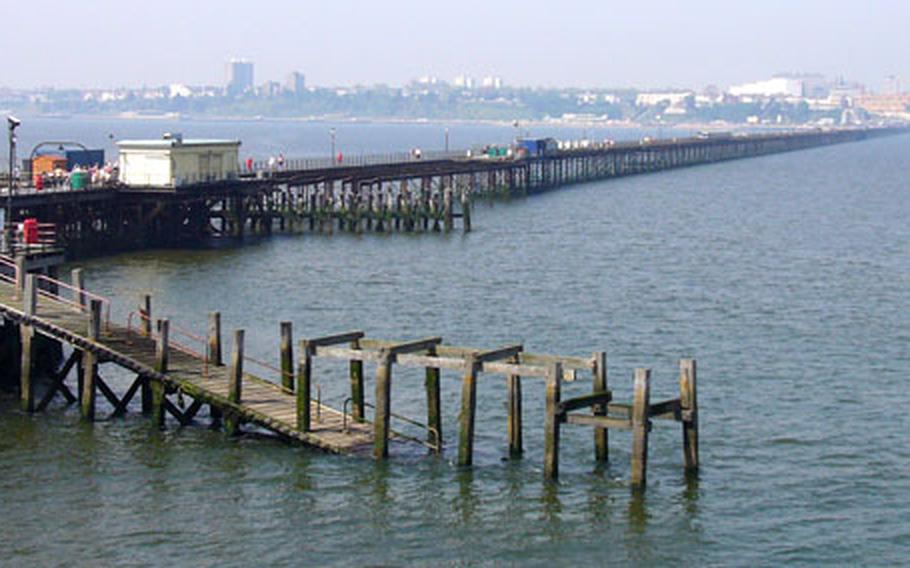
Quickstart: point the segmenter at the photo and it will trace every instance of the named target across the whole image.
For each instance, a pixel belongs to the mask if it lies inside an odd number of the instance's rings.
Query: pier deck
[[[156,372],[156,340],[140,335],[139,330],[109,322],[103,325],[97,342],[88,337],[89,315],[45,294],[39,294],[34,315],[30,316],[20,309],[22,302],[13,283],[0,280],[0,313],[8,320],[26,323],[43,335],[72,344],[76,347],[96,353],[100,362],[113,362],[143,377],[158,377],[173,391],[179,390],[200,402],[210,404],[222,412],[235,412],[241,421],[255,424],[289,439],[335,453],[352,453],[369,452],[373,442],[372,424],[348,421],[345,429],[343,413],[316,401],[312,401],[312,415],[320,418],[313,421],[309,432],[298,431],[295,394],[276,384],[244,372],[242,401],[237,405],[229,401],[229,367],[207,364],[171,343],[167,371],[163,373]]]

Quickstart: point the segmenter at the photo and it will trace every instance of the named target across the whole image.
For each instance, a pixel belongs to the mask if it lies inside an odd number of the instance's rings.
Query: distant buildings
[[[739,97],[751,96],[752,97],[799,97],[803,96],[803,84],[801,80],[787,77],[776,77],[769,80],[753,82],[740,85],[732,86],[728,90],[731,95]]]
[[[228,62],[227,67],[226,93],[230,96],[238,96],[253,91],[254,81],[254,68],[253,63],[242,59],[233,59]]]
[[[293,71],[288,76],[285,87],[287,91],[296,95],[302,94],[306,89],[305,74],[298,71]]]

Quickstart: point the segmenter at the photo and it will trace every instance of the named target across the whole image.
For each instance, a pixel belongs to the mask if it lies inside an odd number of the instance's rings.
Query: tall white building
[[[231,59],[227,65],[227,72],[226,91],[228,95],[234,96],[246,93],[253,90],[254,82],[254,70],[253,63],[249,61],[241,59]]]
[[[286,88],[288,91],[298,95],[302,94],[306,88],[305,77],[304,73],[298,71],[294,71],[289,74],[286,83]]]

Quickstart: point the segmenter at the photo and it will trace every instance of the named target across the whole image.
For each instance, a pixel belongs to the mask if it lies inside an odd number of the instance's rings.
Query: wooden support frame
[[[165,420],[165,386],[163,381],[149,378],[146,382],[149,390],[152,421],[155,426],[160,429],[164,428]],[[156,360],[154,370],[161,375],[166,374],[168,370],[169,350],[169,320],[165,319],[157,321],[158,334],[156,338]]]
[[[472,465],[476,407],[476,392],[477,378],[481,365],[477,360],[476,355],[472,354],[467,357],[463,365],[464,372],[462,386],[462,397],[461,410],[459,418],[460,426],[460,433],[458,455],[458,465],[464,467]]]
[[[593,376],[593,393],[608,392],[607,356],[606,352],[600,351],[593,354],[594,363]],[[595,460],[598,462],[609,462],[609,434],[607,428],[594,427],[594,434]],[[607,404],[612,400],[612,395],[610,399],[592,406],[592,414],[595,416],[607,416],[608,408]]]
[[[508,454],[510,459],[516,459],[521,457],[523,453],[522,396],[522,391],[521,376],[517,374],[510,374],[506,375],[507,387],[507,422]],[[518,363],[518,355],[516,354],[510,358],[511,363]]]
[[[214,367],[218,367],[223,366],[222,346],[221,315],[217,310],[209,314],[208,328],[207,333],[207,355],[209,364]],[[216,428],[221,426],[223,415],[221,409],[213,404],[209,404],[209,410],[211,421],[211,427]]]
[[[352,418],[358,422],[364,422],[365,416],[364,393],[364,380],[363,361],[359,360],[349,360],[349,375],[351,394],[351,400],[352,404],[351,409]],[[360,339],[350,342],[350,348],[356,350],[360,349]]]
[[[428,434],[427,443],[430,444],[434,453],[441,454],[443,445],[442,424],[441,391],[441,370],[437,367],[425,367],[425,386],[427,401],[427,426]],[[434,345],[428,349],[428,355],[435,356],[436,346]]]
[[[315,351],[315,347],[310,340],[301,340],[299,343],[299,352],[296,397],[296,407],[297,429],[301,432],[309,432],[311,429],[311,389],[312,359]]]
[[[41,411],[45,410],[58,391],[62,394],[69,404],[77,402],[78,397],[74,395],[66,384],[65,381],[71,371],[81,357],[79,350],[74,349],[60,370],[52,378],[51,386],[45,395],[36,407],[36,411]]]
[[[90,421],[95,421],[96,383],[98,376],[98,356],[89,349],[83,349],[82,354],[82,360],[81,369],[83,373],[81,399],[81,414],[83,419]],[[93,342],[97,342],[100,336],[101,318],[101,304],[99,300],[93,299],[90,303],[89,320],[87,334],[88,339]]]
[[[375,396],[374,437],[374,443],[373,456],[379,460],[386,459],[388,455],[391,409],[392,353],[387,349],[382,349],[380,353],[380,357],[376,373]]]

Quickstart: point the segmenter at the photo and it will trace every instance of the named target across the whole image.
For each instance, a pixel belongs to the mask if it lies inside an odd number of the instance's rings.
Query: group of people
[[[57,167],[53,171],[36,174],[33,179],[35,189],[40,190],[47,188],[56,188],[75,189],[92,186],[103,185],[117,180],[118,167],[119,166],[115,163],[108,162],[102,166],[96,164],[89,166],[75,165],[70,171]]]

